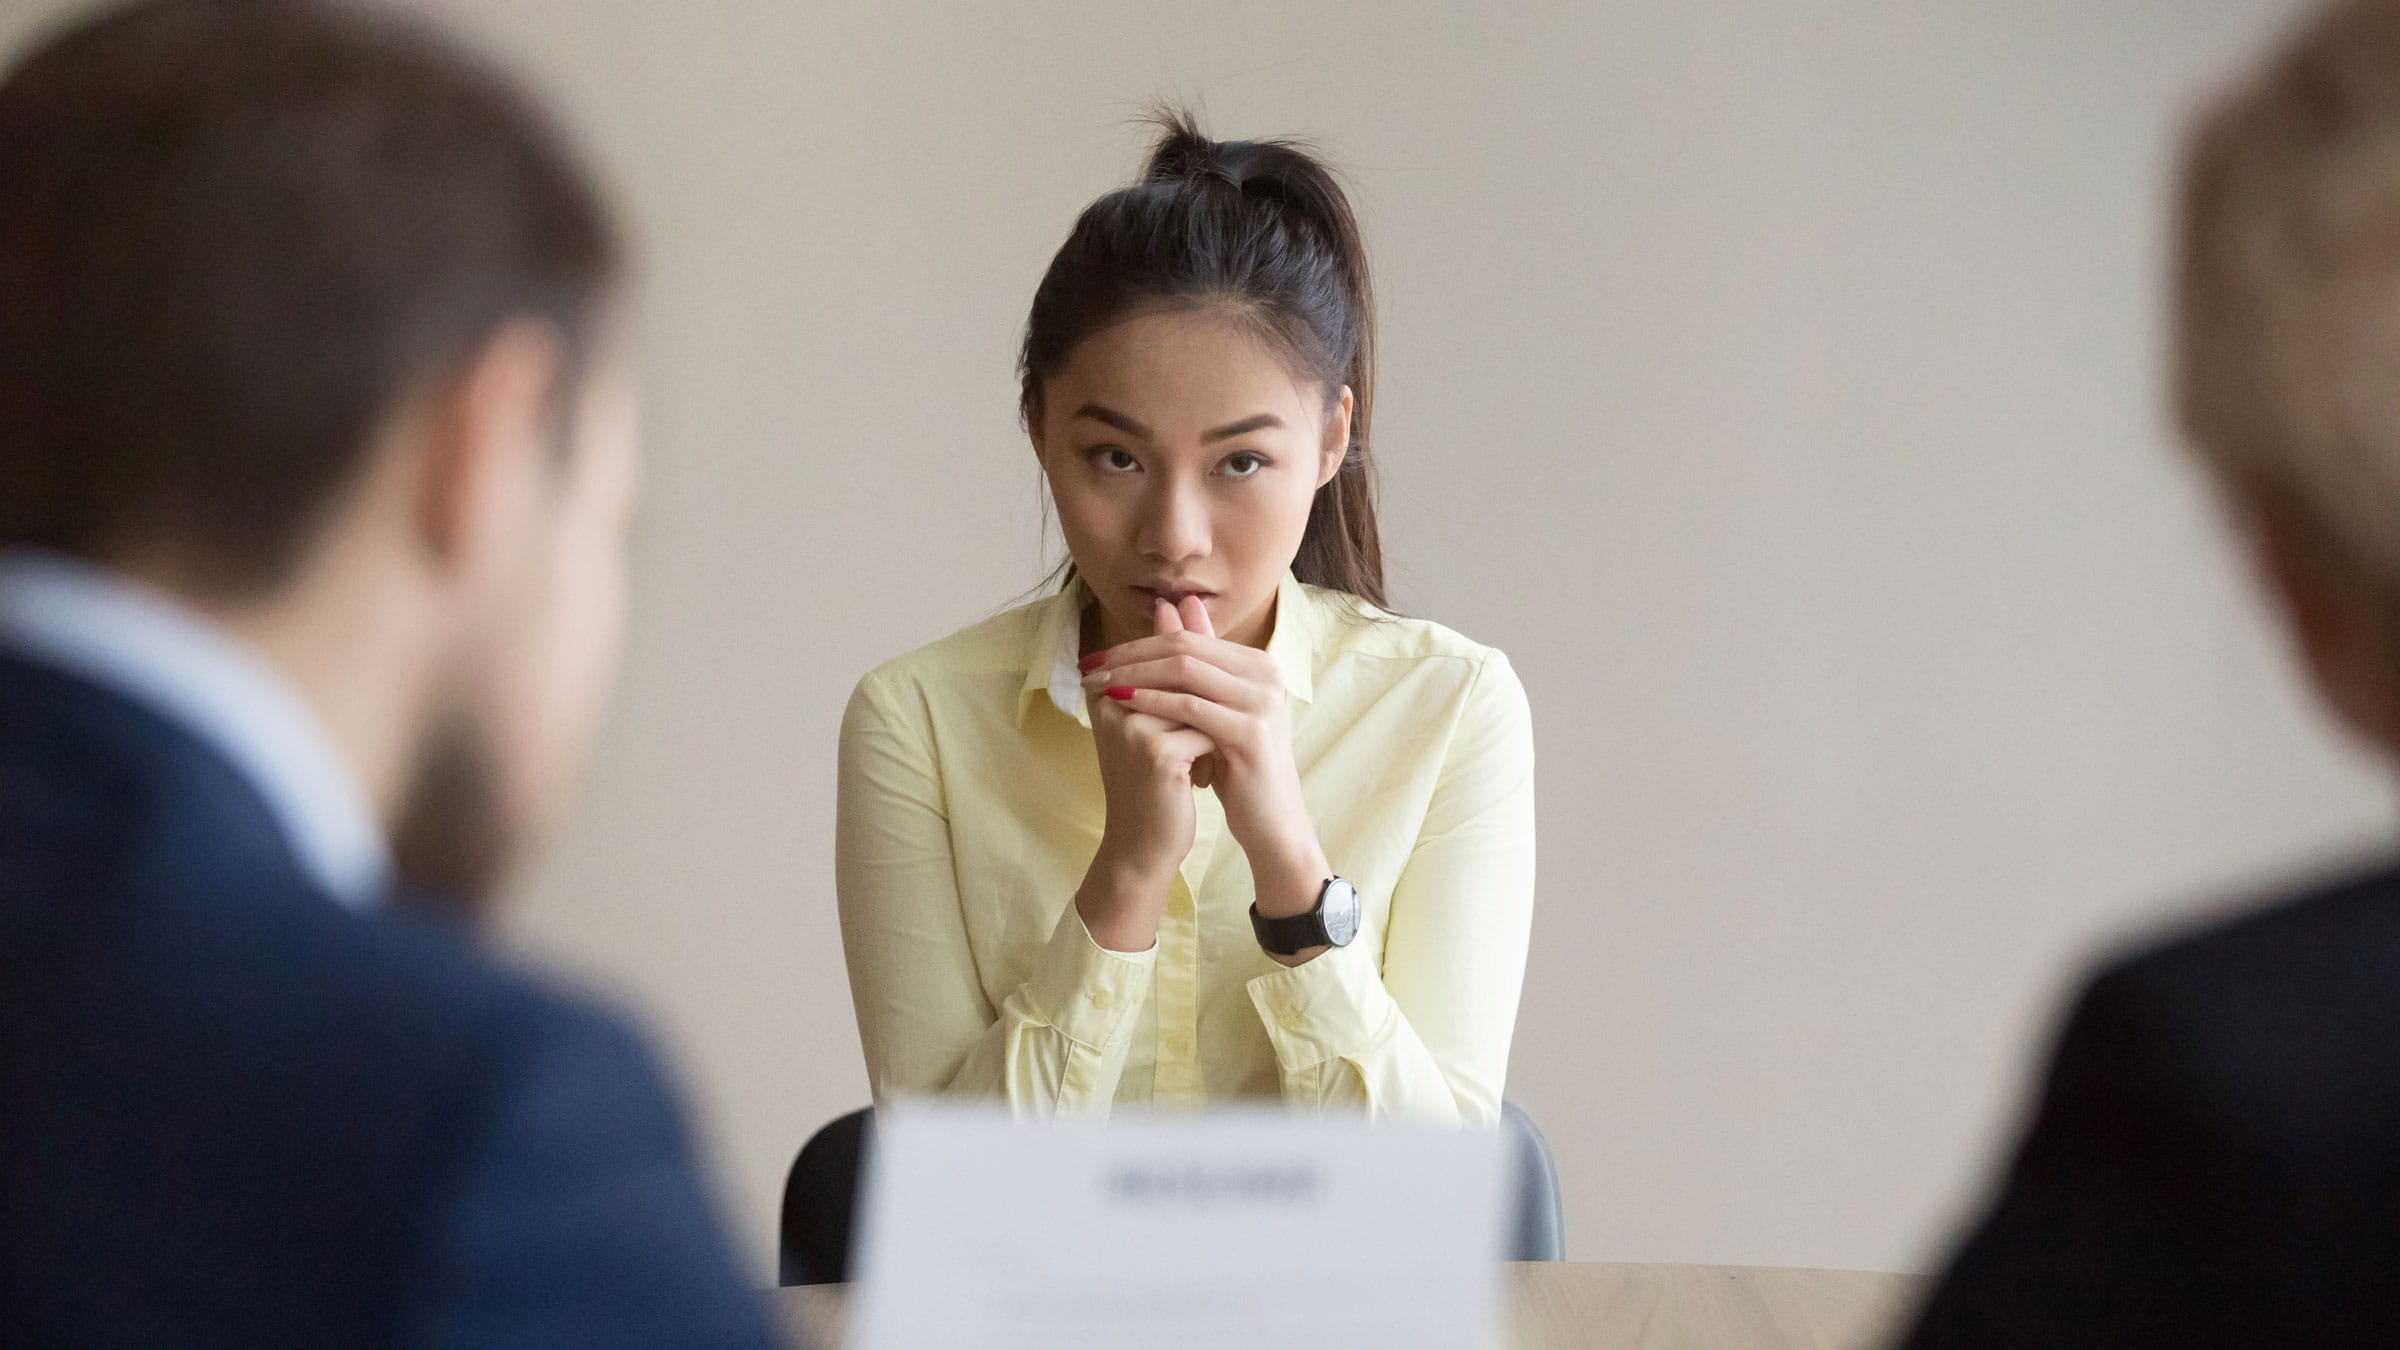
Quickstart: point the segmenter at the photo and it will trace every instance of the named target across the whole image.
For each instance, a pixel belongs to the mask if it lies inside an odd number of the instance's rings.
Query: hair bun
[[[1205,136],[1188,113],[1178,110],[1162,109],[1153,117],[1161,132],[1142,177],[1150,183],[1195,183],[1214,179],[1239,188],[1240,182],[1228,162],[1227,145]]]

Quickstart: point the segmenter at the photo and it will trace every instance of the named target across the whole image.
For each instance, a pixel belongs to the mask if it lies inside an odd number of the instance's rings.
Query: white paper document
[[[1130,1117],[1106,1124],[1017,1125],[995,1110],[906,1104],[881,1113],[867,1181],[850,1343],[864,1350],[965,1346],[1055,1350],[1091,1346],[1409,1350],[1464,1350],[1490,1344],[1496,1322],[1506,1200],[1502,1151],[1495,1131],[1309,1121],[1267,1110]]]

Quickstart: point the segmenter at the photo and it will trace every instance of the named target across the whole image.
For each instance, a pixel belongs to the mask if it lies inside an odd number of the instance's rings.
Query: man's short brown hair
[[[2179,420],[2196,450],[2237,492],[2266,493],[2304,513],[2331,547],[2400,588],[2400,2],[2347,0],[2314,18],[2262,73],[2214,106],[2193,134],[2182,194],[2175,394]]]
[[[356,477],[377,431],[403,402],[470,358],[503,323],[526,316],[551,322],[573,354],[586,341],[619,263],[613,228],[592,186],[543,117],[501,76],[415,24],[333,0],[144,0],[85,19],[37,46],[0,84],[0,545],[34,545],[98,559],[163,538],[205,566],[201,582],[233,592],[271,586],[297,564],[328,508]]]

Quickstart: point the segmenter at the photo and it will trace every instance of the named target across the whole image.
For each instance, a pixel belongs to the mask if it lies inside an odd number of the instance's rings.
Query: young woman
[[[1004,1100],[1020,1116],[1106,1115],[1112,1108],[1277,1096],[1297,1108],[1476,1123],[1496,1121],[1528,939],[1534,880],[1533,751],[1523,689],[1503,656],[1437,625],[1387,614],[1367,450],[1374,338],[1367,267],[1350,207],[1325,167],[1285,142],[1211,142],[1179,118],[1169,123],[1142,179],[1087,208],[1036,290],[1021,358],[1023,416],[1072,557],[1063,589],[882,666],[859,683],[841,730],[837,872],[846,955],[875,1098],[937,1094]]]

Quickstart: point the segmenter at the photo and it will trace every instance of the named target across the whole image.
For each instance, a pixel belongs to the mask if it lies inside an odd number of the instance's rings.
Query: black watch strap
[[[1306,913],[1277,919],[1264,918],[1253,903],[1249,911],[1256,940],[1270,954],[1286,956],[1321,947],[1343,947],[1356,937],[1358,927],[1359,904],[1355,886],[1337,875],[1328,879],[1321,887],[1315,904]],[[1339,900],[1333,914],[1328,912],[1329,900]]]
[[[1261,916],[1254,902],[1250,909],[1250,916],[1257,942],[1267,952],[1278,955],[1292,955],[1317,947],[1331,945],[1322,914],[1322,898],[1321,893],[1319,904],[1303,914],[1274,919]]]

